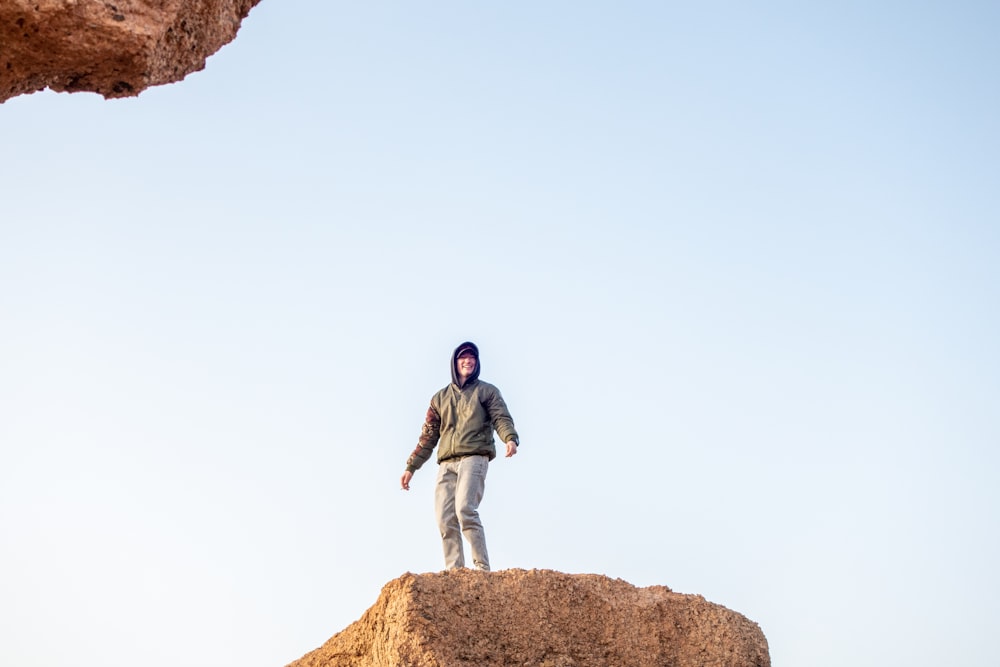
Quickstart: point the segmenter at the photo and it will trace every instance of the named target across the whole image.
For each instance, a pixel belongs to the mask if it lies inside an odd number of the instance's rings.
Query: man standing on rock
[[[401,480],[401,488],[407,491],[413,474],[430,458],[432,450],[439,444],[437,458],[439,466],[435,494],[435,506],[447,570],[465,567],[462,534],[469,543],[475,569],[489,572],[490,568],[483,527],[477,510],[483,496],[488,463],[497,456],[492,431],[497,433],[506,446],[506,458],[517,454],[519,439],[509,411],[497,387],[480,380],[479,350],[475,344],[466,341],[457,347],[451,358],[452,382],[432,397],[416,448],[407,461]]]

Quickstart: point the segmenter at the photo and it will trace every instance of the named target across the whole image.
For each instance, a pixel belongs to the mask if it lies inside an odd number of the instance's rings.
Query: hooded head
[[[453,354],[451,362],[451,368],[452,380],[457,386],[461,387],[468,383],[478,379],[480,372],[479,351],[477,346],[471,342],[464,342],[457,347]],[[473,371],[469,377],[463,382],[458,371],[458,361],[460,357],[470,355],[474,358],[476,363]]]

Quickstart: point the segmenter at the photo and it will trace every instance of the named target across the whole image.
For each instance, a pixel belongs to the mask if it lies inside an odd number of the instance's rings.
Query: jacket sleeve
[[[440,437],[440,416],[432,403],[428,408],[417,445],[406,462],[406,470],[410,472],[416,472],[429,458]]]
[[[512,439],[519,442],[519,437],[515,428],[513,420],[502,396],[500,392],[496,387],[492,387],[492,390],[488,392],[487,399],[484,404],[489,414],[492,425],[500,438],[501,442],[505,443]]]

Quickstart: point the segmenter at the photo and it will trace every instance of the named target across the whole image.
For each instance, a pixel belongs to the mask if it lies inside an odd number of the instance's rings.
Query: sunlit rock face
[[[207,58],[235,37],[243,19],[260,0],[0,0],[0,102],[15,96],[48,88],[61,92],[90,91],[111,98],[134,96],[148,87],[178,81],[191,72],[203,69]]]
[[[470,570],[455,570],[434,574],[407,574],[386,584],[375,604],[350,626],[287,667],[506,667],[771,667],[767,642],[759,626],[742,615],[697,595],[678,594],[663,586],[638,588],[622,580],[589,574],[568,574],[547,570],[509,570],[487,573]]]

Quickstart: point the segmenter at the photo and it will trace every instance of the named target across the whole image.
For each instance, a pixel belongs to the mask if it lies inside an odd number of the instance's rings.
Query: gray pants
[[[485,455],[474,455],[444,461],[439,464],[435,494],[435,506],[440,533],[442,537],[446,569],[463,568],[465,564],[462,536],[469,542],[473,563],[476,569],[489,571],[490,567],[483,527],[477,510],[483,496],[489,460]]]

